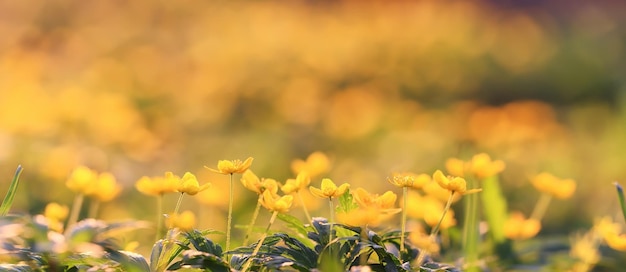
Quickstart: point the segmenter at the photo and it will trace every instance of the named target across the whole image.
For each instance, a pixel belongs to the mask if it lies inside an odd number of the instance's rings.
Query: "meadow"
[[[626,142],[626,99],[623,55],[625,51],[624,5],[607,1],[569,5],[558,3],[492,3],[488,1],[318,1],[147,1],[86,3],[56,0],[35,4],[13,1],[0,2],[0,163],[0,195],[8,195],[2,205],[0,261],[3,269],[15,271],[170,270],[404,271],[611,271],[626,264],[621,203],[616,184],[623,183]]]

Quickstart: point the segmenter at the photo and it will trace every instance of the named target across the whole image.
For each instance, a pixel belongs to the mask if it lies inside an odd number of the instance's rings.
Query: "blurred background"
[[[38,2],[0,0],[0,190],[3,195],[18,163],[25,169],[13,210],[40,214],[45,204],[53,200],[70,206],[74,195],[63,185],[70,171],[79,164],[100,171],[111,171],[125,188],[118,200],[102,205],[101,217],[109,220],[129,218],[153,220],[155,199],[138,194],[133,184],[143,175],[158,176],[169,170],[181,175],[187,170],[197,175],[201,183],[213,182],[212,193],[184,199],[183,208],[198,212],[201,226],[224,230],[223,211],[227,178],[207,171],[203,166],[216,167],[217,160],[255,158],[251,169],[259,176],[283,181],[294,176],[289,166],[293,159],[303,159],[316,150],[328,154],[333,168],[323,176],[380,193],[395,189],[385,180],[393,171],[434,172],[450,156],[466,159],[481,151],[508,163],[501,178],[510,207],[529,213],[540,195],[529,185],[528,177],[543,171],[579,181],[574,200],[552,202],[541,233],[565,233],[590,226],[594,217],[616,214],[618,207],[612,182],[626,179],[626,61],[626,4],[618,1],[137,1],[75,1],[57,0]],[[237,185],[238,224],[247,224],[257,196]],[[311,183],[319,187],[321,176]]]

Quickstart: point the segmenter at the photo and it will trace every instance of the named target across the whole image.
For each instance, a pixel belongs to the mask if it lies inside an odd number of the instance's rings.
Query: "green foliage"
[[[0,216],[3,216],[7,214],[10,209],[13,202],[14,197],[16,193],[19,182],[19,178],[21,174],[22,170],[22,169],[21,165],[19,165],[16,170],[15,174],[3,201],[1,205],[0,206]]]
[[[345,193],[338,198],[339,200],[339,204],[336,208],[336,212],[344,212],[346,213],[358,208],[358,204],[354,201],[352,194],[351,195],[349,188]]]

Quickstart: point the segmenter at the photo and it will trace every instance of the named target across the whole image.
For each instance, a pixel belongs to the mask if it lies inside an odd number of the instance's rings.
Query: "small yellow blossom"
[[[615,250],[622,251],[626,251],[626,235],[621,233],[621,225],[613,222],[610,217],[605,217],[595,221],[594,229],[604,240],[608,246]]]
[[[392,184],[398,187],[408,187],[416,189],[421,189],[432,180],[431,179],[430,175],[424,174],[417,175],[413,173],[398,173],[400,174],[395,174],[387,180]]]
[[[171,214],[167,219],[167,225],[174,228],[178,228],[184,231],[186,231],[190,230],[194,228],[196,223],[196,219],[194,213],[190,211],[185,211],[179,214]]]
[[[248,157],[245,161],[237,160],[219,160],[217,165],[217,169],[218,170],[206,167],[208,169],[214,172],[222,174],[226,174],[243,173],[251,166],[253,159],[252,157]]]
[[[107,172],[104,172],[99,175],[95,184],[94,183],[95,188],[93,192],[89,195],[101,202],[106,202],[110,201],[119,195],[122,190],[122,188],[117,182],[115,177],[111,173]]]
[[[391,191],[386,191],[383,195],[379,195],[371,194],[362,188],[357,188],[352,194],[356,202],[363,208],[386,209],[391,209],[394,207],[396,199],[397,199],[397,195]]]
[[[441,187],[437,182],[433,181],[430,182],[423,187],[423,191],[428,195],[434,197],[439,200],[439,201],[444,203],[447,202],[450,196],[450,191]],[[454,194],[452,201],[454,203],[458,201],[462,198],[462,194]]]
[[[524,215],[520,212],[512,212],[507,220],[504,225],[505,236],[510,239],[517,240],[522,240],[526,239],[531,238],[537,235],[541,228],[541,224],[538,220],[530,218],[531,219],[526,219]]]
[[[96,172],[84,166],[80,166],[73,170],[70,176],[66,182],[66,186],[72,191],[81,194],[88,195],[92,193],[95,188],[95,184],[97,180],[98,176]]]
[[[69,209],[66,205],[61,205],[55,202],[50,202],[52,203],[47,204],[44,211],[44,217],[48,218],[49,219],[53,219],[58,221],[62,221],[66,219],[69,213]]]
[[[430,254],[437,254],[440,250],[440,245],[435,239],[425,232],[425,231],[421,224],[420,226],[411,231],[408,238],[411,243],[419,249],[427,251]]]
[[[544,172],[532,178],[531,181],[532,184],[538,191],[546,193],[560,199],[566,199],[572,196],[575,191],[576,187],[576,182],[571,179],[562,179],[558,178],[551,174]]]
[[[285,182],[287,183],[281,187],[281,190],[286,194],[290,194],[296,192],[305,188],[310,184],[311,179],[309,174],[305,171],[300,171],[295,179],[289,179]]]
[[[183,176],[180,181],[180,183],[177,189],[178,192],[185,193],[189,195],[196,195],[196,194],[209,188],[212,185],[209,183],[207,183],[201,186],[200,186],[198,181],[195,175],[191,174],[190,172],[186,172]]]
[[[309,155],[305,161],[299,159],[295,160],[291,163],[291,168],[294,173],[300,173],[304,171],[308,173],[310,177],[315,177],[328,171],[330,167],[330,161],[324,153],[317,151]]]
[[[146,176],[141,177],[135,184],[136,189],[143,194],[148,195],[157,196],[162,195],[166,193],[170,193],[177,192],[180,183],[180,179],[171,172],[166,172],[164,177],[158,177],[150,178]]]
[[[583,234],[577,234],[571,238],[570,256],[578,260],[578,264],[582,267],[592,267],[600,261],[601,255],[598,249],[599,247],[599,240],[598,240],[594,230],[593,229]],[[574,271],[588,271],[589,269],[585,270],[571,270]]]
[[[470,165],[470,172],[474,174],[477,178],[482,179],[493,176],[503,171],[505,167],[505,163],[503,161],[499,160],[492,161],[489,155],[485,153],[481,153],[473,156]]]
[[[276,195],[278,188],[278,184],[276,180],[267,178],[260,179],[250,170],[246,170],[242,176],[241,181],[244,187],[260,195],[266,190],[271,190],[269,191]]]
[[[438,169],[433,175],[433,179],[443,188],[448,190],[451,192],[455,192],[461,194],[468,194],[478,192],[482,189],[477,189],[467,190],[466,186],[466,182],[464,178],[458,177],[453,177],[451,176],[447,177]]]
[[[445,207],[444,203],[438,199],[430,195],[422,196],[417,192],[412,192],[410,191],[407,198],[406,212],[408,217],[418,219],[422,219],[430,226],[435,226],[440,219],[444,211]],[[444,217],[440,227],[444,229],[454,226],[456,223],[454,216],[453,210],[449,210]]]
[[[455,158],[450,158],[446,160],[445,165],[446,170],[451,174],[455,176],[462,177],[464,177],[466,172],[467,172],[469,167],[469,163],[459,159]]]
[[[269,190],[265,190],[262,195],[263,196],[260,200],[260,202],[264,207],[273,212],[285,213],[289,211],[293,203],[293,196],[291,195],[279,196],[273,193]]]
[[[395,214],[401,211],[400,209],[389,209],[385,210],[377,208],[369,207],[360,207],[362,208],[354,209],[348,212],[340,212],[336,214],[338,222],[346,225],[358,227],[368,226],[375,227],[379,226],[383,222],[388,220]]]
[[[350,185],[347,183],[343,183],[338,188],[331,179],[326,178],[322,180],[321,188],[316,188],[312,186],[309,187],[311,193],[316,196],[322,198],[329,198],[338,197],[344,194],[348,189]]]

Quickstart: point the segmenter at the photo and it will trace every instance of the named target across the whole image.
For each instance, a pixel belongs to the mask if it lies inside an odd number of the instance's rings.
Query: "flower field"
[[[623,74],[626,31],[623,4],[611,1],[564,3],[469,1],[150,1],[83,2],[54,0],[36,4],[13,0],[0,2],[0,197],[7,195],[0,207],[0,271],[570,271],[613,271],[626,265],[622,185],[626,176],[626,78]]]

